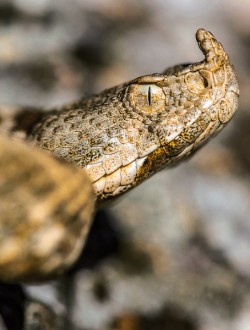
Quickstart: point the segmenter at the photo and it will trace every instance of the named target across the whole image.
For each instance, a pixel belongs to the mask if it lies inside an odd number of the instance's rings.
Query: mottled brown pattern
[[[162,74],[154,74],[141,77],[60,109],[46,112],[38,111],[34,117],[28,109],[11,109],[1,106],[0,111],[0,129],[2,133],[29,140],[30,144],[40,147],[57,157],[79,166],[81,170],[57,162],[51,157],[40,151],[29,148],[17,141],[9,141],[2,136],[0,143],[0,212],[1,216],[0,231],[0,278],[7,280],[42,279],[59,274],[71,264],[77,257],[88,232],[94,202],[88,178],[91,182],[98,201],[112,199],[136,186],[158,171],[169,165],[174,165],[222,128],[231,119],[237,108],[239,91],[236,75],[227,55],[222,46],[210,32],[200,29],[196,33],[197,42],[205,57],[202,62],[189,65],[179,65],[167,70]]]

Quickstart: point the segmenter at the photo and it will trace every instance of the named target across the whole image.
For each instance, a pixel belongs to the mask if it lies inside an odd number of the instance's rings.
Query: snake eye
[[[151,88],[149,85],[148,90],[148,105],[151,106]]]
[[[162,88],[156,85],[152,84],[133,84],[129,86],[129,88],[128,95],[129,101],[132,107],[134,107],[139,111],[149,114],[151,114],[159,112],[165,109],[165,101],[166,97]]]

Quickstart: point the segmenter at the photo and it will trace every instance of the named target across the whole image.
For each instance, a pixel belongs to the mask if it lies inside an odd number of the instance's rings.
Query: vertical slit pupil
[[[150,107],[151,105],[151,88],[149,85],[148,92],[148,103]]]

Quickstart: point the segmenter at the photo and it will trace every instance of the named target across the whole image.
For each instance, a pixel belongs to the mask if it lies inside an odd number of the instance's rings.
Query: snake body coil
[[[106,90],[99,94],[82,100],[58,110],[46,112],[38,112],[36,116],[29,117],[24,109],[17,115],[6,118],[2,115],[2,128],[13,134],[23,131],[27,138],[32,144],[48,151],[55,156],[77,165],[86,171],[91,182],[98,202],[116,197],[136,186],[158,171],[169,165],[173,165],[196,149],[199,145],[221,129],[231,119],[237,108],[239,91],[236,75],[227,55],[222,46],[211,33],[203,29],[199,29],[196,34],[197,42],[206,58],[201,62],[185,66],[181,65],[168,69],[162,74],[156,74],[140,77],[122,85]],[[66,266],[61,268],[57,265],[44,272],[41,277],[61,272]],[[20,274],[13,278],[23,278],[29,273],[26,269],[26,273]],[[76,236],[76,241],[85,239],[86,233],[79,238]],[[0,270],[4,263],[0,259]],[[0,242],[7,237],[0,237]]]

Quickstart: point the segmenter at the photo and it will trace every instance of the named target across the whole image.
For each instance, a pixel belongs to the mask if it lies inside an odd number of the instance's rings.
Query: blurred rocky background
[[[194,35],[197,28],[202,27],[212,31],[225,47],[238,73],[241,93],[239,110],[234,119],[222,133],[200,151],[189,161],[170,171],[163,171],[129,194],[112,208],[98,212],[90,234],[87,246],[78,262],[67,275],[56,281],[39,285],[0,285],[0,329],[17,329],[42,330],[52,329],[99,330],[250,330],[250,154],[249,150],[250,138],[250,2],[246,0],[185,0],[181,1],[171,0],[53,0],[0,0],[0,103],[50,107],[67,103],[83,96],[148,73],[161,72],[168,66],[202,60],[202,55],[196,44]]]

